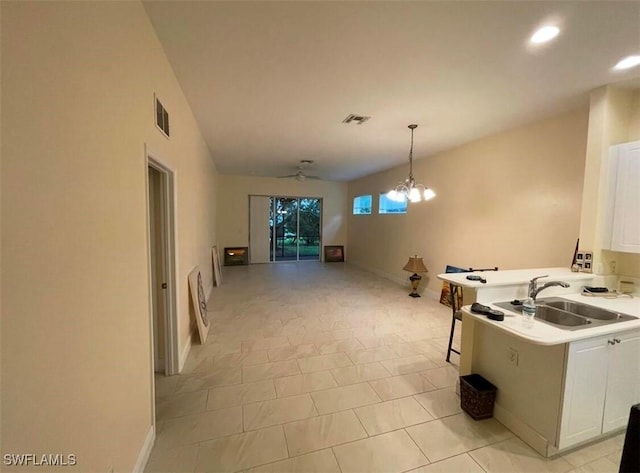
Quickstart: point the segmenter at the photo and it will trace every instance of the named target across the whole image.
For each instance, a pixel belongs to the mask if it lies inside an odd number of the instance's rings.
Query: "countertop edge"
[[[517,330],[504,324],[503,322],[493,321],[482,315],[474,314],[470,311],[470,306],[465,306],[461,309],[465,316],[470,317],[484,324],[505,332],[522,340],[536,345],[549,346],[567,343],[597,337],[614,333],[624,332],[636,329],[640,329],[640,319],[617,323],[579,330],[571,331],[553,327],[538,320],[534,320],[534,327],[538,324],[542,324],[547,334],[544,338],[525,333],[527,329]],[[514,318],[519,318],[520,314],[495,307],[494,308],[505,312],[505,317]]]
[[[549,280],[553,279],[562,278],[568,281],[585,281],[593,279],[595,275],[591,273],[572,272],[567,268],[533,268],[535,269],[476,272],[472,274],[484,277],[487,283],[482,283],[478,281],[472,281],[465,279],[470,273],[442,273],[437,275],[437,279],[466,287],[479,289],[480,288],[521,285],[530,283],[531,278],[544,274],[549,273]],[[542,279],[541,283],[545,282],[548,279]]]

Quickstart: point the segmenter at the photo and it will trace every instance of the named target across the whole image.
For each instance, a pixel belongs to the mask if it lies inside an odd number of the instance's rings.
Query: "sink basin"
[[[556,297],[546,298],[537,299],[536,304],[537,307],[535,319],[542,321],[566,330],[574,330],[615,323],[636,319],[636,317],[569,300]],[[521,306],[513,306],[510,301],[493,304],[499,307],[512,311],[521,312]]]
[[[567,300],[548,301],[541,300],[541,302],[548,306],[556,308],[588,318],[600,320],[614,320],[622,317],[622,314],[604,309]]]
[[[592,322],[586,318],[551,306],[542,305],[537,307],[535,318],[541,320],[565,327],[577,327],[591,324]]]

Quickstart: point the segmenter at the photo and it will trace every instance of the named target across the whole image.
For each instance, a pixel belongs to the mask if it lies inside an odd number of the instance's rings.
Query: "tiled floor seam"
[[[338,413],[357,409],[357,408],[370,406],[381,403],[386,401],[379,400],[379,401],[352,407],[350,407],[333,411],[327,412],[322,414],[318,414],[318,417],[321,416],[336,414]],[[318,391],[314,391],[314,393],[316,392],[320,392]],[[331,389],[335,389],[337,388],[333,388]]]
[[[289,448],[289,442],[287,438],[286,432],[284,428],[284,424],[281,424],[281,427],[285,441],[285,445],[287,450],[287,456],[288,458],[292,458],[291,455]]]
[[[350,410],[352,410],[356,418],[360,424],[364,431],[367,435],[367,438],[371,438],[372,437],[369,432],[364,425],[362,421],[358,415],[356,411],[356,408],[354,408]],[[372,405],[374,404],[369,404]],[[362,407],[364,406],[359,406]]]
[[[408,435],[411,440],[418,448],[429,462],[428,464],[429,464],[433,463],[427,454],[420,446],[407,429],[407,427],[404,427],[403,429],[407,435]],[[416,425],[420,425],[422,424],[418,424]],[[414,426],[409,426],[412,427]],[[440,461],[442,460],[437,460]]]
[[[328,446],[324,446],[320,448],[307,451],[299,455],[295,455],[293,458],[305,455],[323,450],[330,448],[332,449],[339,446],[345,445],[370,438],[365,428],[364,432],[368,436],[359,439],[353,440],[348,441]],[[286,424],[282,424],[283,430],[285,425],[297,422],[299,421],[293,421],[291,422],[287,422]],[[331,415],[335,413],[326,414],[326,415]],[[307,420],[306,418],[301,420]],[[317,417],[322,417],[321,415]],[[343,412],[345,411],[340,411]]]
[[[328,371],[331,377],[335,383],[337,388],[342,386],[338,383],[338,381],[335,377],[331,371],[331,369],[326,370]],[[354,384],[356,384],[355,382]],[[346,353],[345,354],[346,356]]]
[[[473,448],[460,453],[457,453],[444,458],[439,459],[438,462],[460,455],[464,453],[468,454],[475,462],[475,458],[471,454],[472,452],[494,445],[504,442],[514,438],[522,440],[514,434],[505,427],[505,429],[512,435],[504,439],[498,440],[484,444],[484,445]]]
[[[469,453],[472,451],[468,451],[463,454],[465,454],[475,463],[477,464],[480,469],[488,473],[486,469],[483,468],[481,464],[477,461],[475,457],[474,457]]]
[[[329,447],[331,451],[341,473],[342,473],[342,467],[341,467],[337,457],[333,448],[334,447]]]
[[[312,403],[317,414],[315,417],[320,417],[319,411],[315,402],[315,401],[311,395],[311,393],[307,393],[311,399]],[[284,423],[283,425],[283,430],[284,428]]]

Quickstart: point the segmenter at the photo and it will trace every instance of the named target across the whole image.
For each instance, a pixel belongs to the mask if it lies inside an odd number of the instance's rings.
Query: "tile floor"
[[[385,472],[458,472],[509,472],[598,473],[617,472],[624,438],[621,434],[550,460],[540,456],[494,419],[475,422],[461,411],[455,389],[457,367],[444,361],[450,325],[450,310],[427,297],[416,299],[408,297],[408,289],[349,265],[306,262],[225,268],[223,286],[213,290],[209,308],[211,327],[206,345],[193,345],[182,375],[156,378],[157,439],[146,472]]]

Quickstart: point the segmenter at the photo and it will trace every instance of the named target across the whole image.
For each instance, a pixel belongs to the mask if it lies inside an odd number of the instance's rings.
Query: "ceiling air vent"
[[[155,98],[155,104],[156,126],[168,137],[170,136],[169,121],[169,116],[167,111],[157,97],[153,97]]]
[[[353,114],[349,114],[342,122],[345,123],[353,123],[359,125],[363,124],[365,122],[371,118],[371,117]]]

